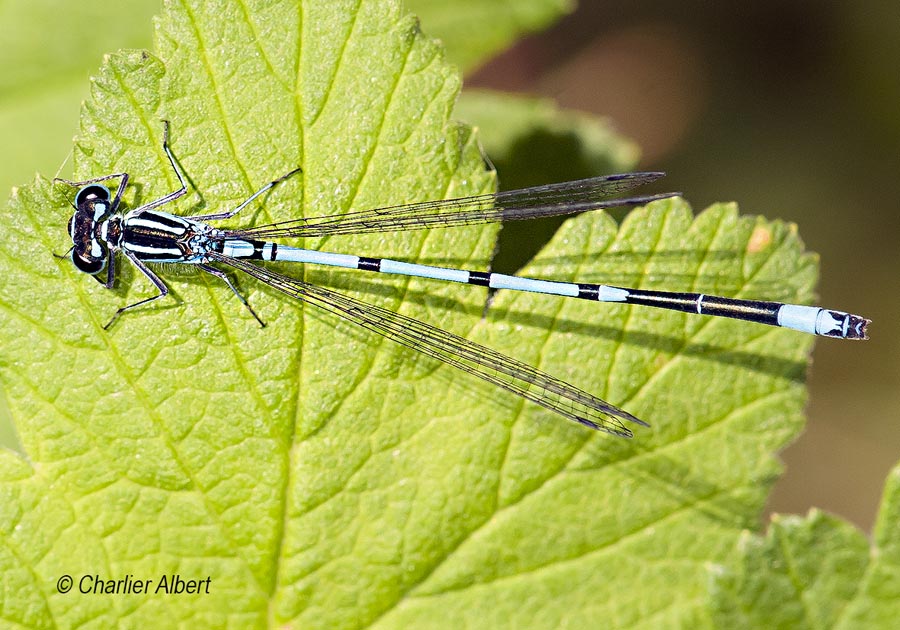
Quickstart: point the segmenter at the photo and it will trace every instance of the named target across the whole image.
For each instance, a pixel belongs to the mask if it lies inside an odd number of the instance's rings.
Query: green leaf
[[[469,287],[284,266],[284,271],[422,319],[513,355],[627,408],[654,425],[629,442],[598,435],[432,361],[239,278],[240,289],[270,326],[262,330],[230,292],[213,278],[162,271],[173,296],[126,315],[107,333],[102,328],[117,307],[154,294],[147,280],[123,263],[120,287],[111,292],[49,254],[64,251],[72,191],[40,178],[15,192],[3,218],[7,236],[0,242],[0,374],[26,455],[0,455],[0,561],[4,570],[4,619],[25,627],[115,626],[270,627],[517,627],[696,624],[710,621],[705,602],[708,564],[728,559],[742,530],[754,524],[779,467],[772,453],[794,437],[802,424],[803,378],[811,340],[796,333],[735,322],[501,292],[482,319],[484,294]],[[178,187],[161,149],[163,117],[172,122],[172,147],[193,185],[191,195],[166,208],[186,215],[232,207],[271,179],[301,164],[304,170],[232,223],[262,222],[491,190],[492,184],[469,128],[449,121],[460,80],[396,2],[210,3],[170,0],[157,27],[157,57],[138,51],[111,55],[94,81],[74,154],[77,177],[129,171],[126,205],[132,208]],[[620,228],[599,212],[569,220],[524,273],[555,278],[689,289],[809,300],[817,269],[790,225],[738,216],[735,206],[716,205],[694,219],[686,203],[672,199],[632,213]],[[485,269],[495,244],[496,228],[476,228],[306,242],[340,251]],[[81,577],[154,579],[210,579],[210,594],[80,594]],[[76,579],[72,593],[56,590],[64,573]]]
[[[900,521],[900,466],[896,466],[891,472],[886,480],[884,496],[873,534],[873,548],[869,550],[869,559],[865,575],[853,601],[847,607],[840,621],[839,627],[845,628],[860,627],[891,627],[900,615],[900,533],[896,524]]]
[[[741,541],[742,562],[735,573],[723,568],[713,573],[715,617],[718,627],[741,628],[833,628],[847,602],[854,594],[864,573],[868,544],[863,535],[849,524],[814,510],[806,518],[774,516],[767,538],[761,539],[748,533]]]
[[[604,395],[654,423],[652,432],[640,432],[633,442],[605,440],[561,423],[551,424],[540,411],[521,406],[522,420],[514,424],[498,452],[500,461],[494,513],[464,539],[395,612],[390,625],[421,625],[434,605],[444,612],[432,626],[474,624],[543,627],[568,623],[575,627],[672,623],[694,627],[706,617],[698,602],[705,592],[706,563],[727,558],[741,530],[754,524],[779,467],[770,454],[797,433],[801,423],[803,352],[796,335],[726,322],[616,308],[600,312],[582,301],[549,303],[539,296],[500,294],[491,313],[498,321],[484,328],[482,340]],[[749,284],[778,282],[779,270],[795,266],[794,289],[799,290],[815,274],[812,260],[799,256],[796,234],[787,226],[737,216],[734,206],[714,206],[692,221],[688,207],[674,200],[633,212],[617,233],[608,218],[583,216],[568,223],[524,273],[561,279],[614,277],[645,285],[658,275],[695,283],[734,282],[734,254],[745,252],[743,276]]]
[[[887,628],[895,626],[900,611],[900,559],[897,528],[900,499],[899,468],[895,468],[888,480],[872,547],[863,534],[844,521],[815,510],[805,518],[776,516],[765,539],[746,532],[740,542],[740,560],[733,567],[716,565],[712,571],[711,602],[714,620],[719,628]]]
[[[421,18],[426,32],[430,35],[440,37],[450,60],[459,65],[464,72],[472,71],[498,53],[507,48],[524,35],[544,29],[564,15],[574,10],[575,0],[467,0],[451,2],[440,0],[407,0],[406,5]]]

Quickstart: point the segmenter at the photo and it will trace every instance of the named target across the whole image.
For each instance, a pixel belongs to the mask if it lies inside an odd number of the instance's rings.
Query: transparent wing
[[[596,397],[526,364],[459,336],[389,310],[365,303],[321,287],[282,275],[245,261],[209,252],[210,260],[220,262],[240,270],[289,296],[317,306],[389,339],[453,366],[553,411],[562,416],[591,428],[624,437],[632,437],[632,432],[623,423],[628,422],[650,426],[630,414]]]
[[[605,176],[483,195],[407,204],[329,216],[304,218],[245,229],[224,231],[224,236],[258,239],[295,238],[425,229],[564,215],[602,208],[626,205],[641,205],[657,199],[673,196],[678,193],[670,193],[615,199],[607,199],[660,178],[665,173],[655,172],[641,172]]]

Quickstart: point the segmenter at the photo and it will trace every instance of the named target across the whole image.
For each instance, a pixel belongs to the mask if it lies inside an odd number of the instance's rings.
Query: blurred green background
[[[853,344],[824,340],[817,343],[811,375],[808,431],[782,455],[788,468],[769,502],[772,511],[803,513],[812,505],[840,514],[868,530],[874,517],[885,474],[900,457],[900,140],[900,7],[895,0],[871,0],[853,3],[777,2],[735,3],[583,0],[575,11],[544,32],[528,36],[484,66],[468,73],[466,85],[548,96],[564,106],[610,117],[619,131],[635,140],[644,152],[640,167],[668,171],[666,187],[681,190],[698,211],[714,201],[738,201],[742,211],[796,222],[808,248],[821,254],[820,304],[872,317],[871,342]],[[88,76],[99,67],[103,53],[122,47],[149,48],[152,44],[151,16],[158,11],[158,0],[83,0],[75,4],[58,0],[7,0],[0,5],[0,127],[6,148],[0,159],[1,190],[30,181],[37,171],[53,177],[65,160],[77,127],[80,101],[89,95]],[[15,437],[0,403],[0,444],[15,445]]]

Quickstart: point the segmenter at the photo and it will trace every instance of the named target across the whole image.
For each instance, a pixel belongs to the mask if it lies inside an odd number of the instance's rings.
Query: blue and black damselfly
[[[182,218],[156,209],[186,194],[187,186],[169,147],[167,122],[162,147],[181,185],[178,190],[122,214],[119,206],[130,175],[116,173],[78,182],[55,180],[78,188],[68,229],[72,242],[71,256],[75,266],[110,288],[115,284],[115,257],[119,251],[156,286],[158,294],[120,308],[104,328],[109,328],[122,313],[167,296],[167,286],[148,265],[156,263],[187,263],[222,280],[260,323],[264,324],[224,271],[210,263],[238,269],[288,296],[313,304],[360,326],[476,376],[590,428],[626,437],[633,436],[626,422],[649,426],[635,416],[548,374],[491,349],[425,323],[276,272],[250,261],[286,261],[339,267],[599,301],[655,307],[691,313],[746,320],[834,338],[866,339],[867,319],[844,312],[810,306],[712,296],[704,294],[631,289],[600,284],[571,283],[441,267],[277,245],[269,239],[312,237],[438,228],[565,215],[615,206],[641,205],[676,193],[609,199],[661,177],[663,173],[644,172],[613,175],[483,195],[394,206],[331,216],[299,219],[244,229],[217,229],[206,223],[233,217],[267,191],[300,170],[296,169],[262,187],[231,211]],[[120,180],[114,195],[100,182]]]

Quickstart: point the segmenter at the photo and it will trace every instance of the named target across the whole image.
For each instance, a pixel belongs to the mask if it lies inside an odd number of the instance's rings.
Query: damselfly
[[[120,202],[129,180],[129,173],[115,173],[79,182],[55,180],[78,188],[68,229],[72,241],[71,258],[76,267],[112,289],[115,279],[115,257],[119,251],[156,286],[158,294],[118,309],[105,328],[109,328],[122,313],[167,296],[167,286],[148,265],[156,263],[187,263],[222,280],[260,323],[264,324],[224,271],[210,264],[217,263],[242,271],[288,296],[313,304],[369,330],[463,370],[588,427],[628,438],[633,435],[626,422],[649,426],[627,412],[542,371],[459,336],[411,318],[278,273],[250,261],[290,261],[420,277],[492,288],[534,292],[606,302],[649,306],[685,312],[747,320],[835,338],[864,339],[868,319],[842,312],[817,307],[685,293],[632,289],[598,284],[570,283],[485,272],[456,269],[283,246],[267,239],[311,237],[438,228],[565,215],[615,206],[644,204],[676,193],[613,199],[608,198],[660,178],[663,173],[651,172],[620,174],[491,194],[394,206],[325,217],[306,218],[242,229],[216,229],[206,222],[231,218],[271,188],[301,170],[297,169],[271,182],[230,211],[189,217],[177,216],[156,209],[185,195],[188,187],[167,143],[169,126],[165,123],[163,149],[180,183],[180,189],[125,213],[120,213]],[[116,179],[120,180],[114,196],[101,182]]]

